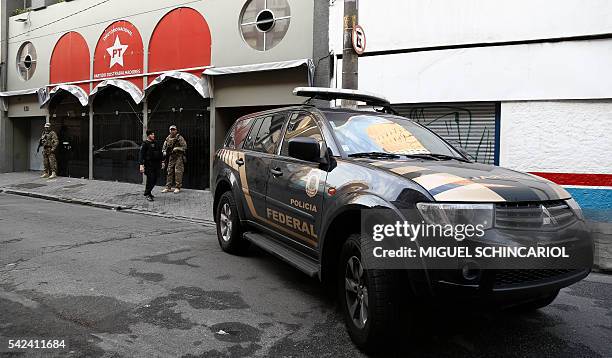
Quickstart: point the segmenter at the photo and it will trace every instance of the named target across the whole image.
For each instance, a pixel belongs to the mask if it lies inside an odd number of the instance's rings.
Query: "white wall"
[[[603,99],[612,97],[612,39],[583,41],[546,42],[520,45],[490,46],[441,50],[426,50],[390,55],[362,56],[359,61],[359,89],[382,93],[396,103],[588,99]],[[545,39],[574,36],[612,34],[612,1],[606,0],[390,0],[382,1],[360,0],[360,24],[365,27],[367,42],[366,52],[401,49],[406,50],[427,47]],[[342,24],[343,2],[336,0],[330,12],[330,46],[338,55],[342,50]],[[341,74],[341,61],[336,68],[336,75]],[[341,84],[341,77],[337,76],[334,82]]]
[[[368,57],[362,57],[359,61],[359,89],[385,94],[393,103],[535,100],[612,98],[612,39],[606,40],[581,41],[433,51]],[[335,71],[341,75],[341,62]]]
[[[612,33],[612,1],[605,0],[364,0],[359,0],[359,22],[365,29],[367,37],[367,51],[375,51],[397,49],[405,49],[473,43],[498,42],[539,39]],[[331,47],[337,54],[342,52],[342,23],[343,1],[336,0],[330,11],[330,35]]]
[[[500,165],[521,171],[542,172],[608,174],[612,168],[612,100],[604,101],[578,101],[504,102],[501,106],[501,126]]]

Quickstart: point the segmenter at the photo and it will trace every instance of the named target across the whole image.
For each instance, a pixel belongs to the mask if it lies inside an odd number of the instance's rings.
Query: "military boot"
[[[57,177],[56,173],[55,172],[51,172],[53,173],[48,177],[48,179],[52,179]]]

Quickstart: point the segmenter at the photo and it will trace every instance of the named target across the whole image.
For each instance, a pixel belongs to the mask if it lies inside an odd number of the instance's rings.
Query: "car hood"
[[[365,159],[359,160],[379,169],[391,172],[413,181],[418,184],[430,193],[436,201],[457,202],[518,202],[568,199],[572,196],[561,187],[554,183],[539,177],[495,166],[475,163],[469,163],[452,160],[437,161],[419,160],[408,160],[378,161]]]

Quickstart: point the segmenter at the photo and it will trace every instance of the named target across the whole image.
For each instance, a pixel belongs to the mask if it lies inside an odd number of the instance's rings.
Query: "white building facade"
[[[426,124],[442,136],[458,143],[479,161],[537,174],[566,186],[585,208],[612,210],[612,2],[604,0],[410,0],[359,0],[359,23],[365,30],[367,42],[366,51],[359,59],[359,88],[386,95],[402,114]],[[330,46],[336,57],[332,86],[341,87],[343,1],[334,1],[330,10]],[[596,210],[603,215],[611,211]]]

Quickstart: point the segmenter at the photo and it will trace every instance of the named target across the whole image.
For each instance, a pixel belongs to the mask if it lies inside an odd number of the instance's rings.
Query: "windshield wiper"
[[[469,160],[459,157],[452,156],[444,154],[430,153],[423,153],[419,154],[405,154],[406,157],[415,158],[429,159],[440,160],[456,160],[464,162],[470,162]]]
[[[433,153],[428,155],[438,158],[443,159],[455,160],[465,162],[469,162],[471,161],[462,157],[452,156],[450,155]]]
[[[398,154],[383,152],[363,152],[359,153],[348,154],[349,157],[362,158],[375,158],[394,159],[398,159],[402,157],[435,160],[439,161],[444,160],[456,160],[464,162],[470,162],[469,160],[459,157],[452,156],[443,154],[430,153],[408,154]]]
[[[400,155],[390,153],[382,152],[360,152],[362,153],[357,153],[349,154],[348,157],[363,158],[376,158],[395,159],[399,159]]]

